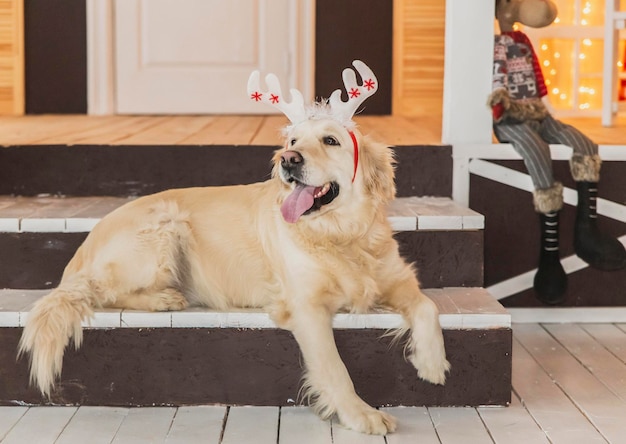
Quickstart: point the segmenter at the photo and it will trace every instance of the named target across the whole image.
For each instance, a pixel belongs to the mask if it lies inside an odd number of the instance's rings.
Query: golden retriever
[[[420,291],[414,268],[401,258],[386,215],[387,204],[395,196],[393,152],[387,147],[346,128],[333,119],[321,117],[292,126],[286,131],[286,145],[273,156],[272,179],[249,185],[171,190],[133,200],[101,219],[66,267],[58,288],[38,301],[30,313],[19,345],[19,353],[30,353],[30,380],[47,396],[61,372],[64,349],[72,341],[79,347],[82,339],[81,321],[91,318],[96,308],[107,307],[155,311],[180,310],[192,304],[225,311],[235,307],[260,307],[268,311],[277,326],[292,332],[300,347],[306,367],[303,391],[315,410],[325,419],[336,414],[343,426],[365,433],[385,434],[395,429],[395,418],[366,404],[356,393],[353,384],[336,348],[332,328],[333,315],[341,309],[361,313],[381,305],[402,314],[411,332],[407,345],[409,358],[419,377],[436,384],[444,384],[448,366],[436,305]],[[358,144],[358,170],[354,148]]]

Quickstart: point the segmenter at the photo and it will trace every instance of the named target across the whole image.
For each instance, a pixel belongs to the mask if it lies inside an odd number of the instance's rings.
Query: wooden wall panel
[[[392,91],[392,35],[393,5],[390,1],[370,0],[316,0],[315,85],[315,96],[328,98],[335,89],[342,88],[341,73],[344,68],[351,67],[352,60],[357,59],[363,60],[374,72],[379,82],[379,90],[360,109],[363,115],[387,115],[391,113]]]
[[[445,29],[445,0],[394,0],[393,71],[393,114],[403,116],[442,115],[444,61]]]
[[[0,0],[0,115],[19,115],[24,114],[24,65],[23,0]]]
[[[25,114],[85,114],[87,110],[87,41],[86,0],[27,0],[24,5],[25,27]]]

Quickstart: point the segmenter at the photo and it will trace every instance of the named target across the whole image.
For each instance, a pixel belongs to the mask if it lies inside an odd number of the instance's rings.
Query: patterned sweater
[[[493,89],[503,88],[507,89],[511,98],[516,99],[524,99],[541,98],[547,94],[547,89],[537,56],[527,35],[520,31],[510,31],[495,36],[494,55]]]

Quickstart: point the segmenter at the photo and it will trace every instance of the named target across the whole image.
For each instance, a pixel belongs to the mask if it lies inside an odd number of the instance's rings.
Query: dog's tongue
[[[281,207],[281,212],[286,222],[295,224],[301,215],[312,207],[314,203],[314,195],[316,187],[312,186],[306,186],[298,183],[290,195],[286,198]]]

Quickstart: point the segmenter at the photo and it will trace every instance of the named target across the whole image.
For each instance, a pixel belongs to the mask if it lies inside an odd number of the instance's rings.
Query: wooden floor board
[[[536,423],[530,414],[516,396],[512,396],[512,401],[510,406],[506,407],[485,407],[477,409],[491,436],[496,444],[550,444],[546,435]]]
[[[332,421],[332,444],[385,444],[385,439],[383,436],[375,435],[365,435],[345,428],[334,421]]]
[[[280,425],[279,444],[286,444],[294,443],[301,444],[327,444],[331,442],[331,429],[330,422],[326,421],[321,421],[319,417],[313,415],[310,409],[306,407],[282,407],[280,417]]]
[[[221,444],[245,444],[249,443],[262,444],[276,444],[278,437],[278,431],[279,407],[230,407]]]
[[[493,442],[484,424],[475,408],[466,407],[446,408],[431,408],[428,409],[434,425],[442,444],[465,444],[469,443],[478,444],[487,444]]]
[[[282,139],[282,131],[290,122],[282,115],[277,115],[275,116],[265,116],[264,121],[253,138],[250,143],[253,145],[277,145],[281,143]]]
[[[398,421],[398,427],[395,433],[387,435],[387,444],[412,444],[416,443],[425,444],[440,444],[439,439],[432,423],[430,415],[427,408],[423,407],[398,407],[394,408],[383,408],[382,410],[396,417]]]
[[[107,144],[120,145],[117,142],[159,124],[163,119],[162,117],[132,116],[113,116],[110,122],[103,120],[100,125],[90,128],[75,132],[69,137],[67,142],[60,138],[43,140],[39,144],[86,144],[109,145]]]
[[[616,323],[618,324],[615,324],[617,328],[618,328],[626,333],[626,324],[620,323]]]
[[[238,116],[223,116],[216,119],[209,125],[182,140],[181,143],[195,145],[205,145],[209,144],[224,145],[243,145],[250,144],[250,142],[258,131],[263,121],[263,116],[248,116],[244,117]]]
[[[110,444],[116,435],[121,424],[129,412],[129,408],[111,407],[94,407],[87,409],[79,409],[60,435],[55,444]]]
[[[355,119],[362,133],[370,135],[377,140],[383,141],[388,144],[393,145],[409,145],[414,144],[437,145],[441,144],[441,130],[440,123],[435,123],[430,119],[426,118],[418,120],[414,119],[410,120],[402,117],[382,116],[360,116]]]
[[[219,442],[227,409],[222,406],[192,406],[178,408],[164,444],[185,444],[206,442],[208,443]]]
[[[626,400],[626,368],[623,363],[600,343],[597,341],[580,326],[569,324],[548,324],[544,328],[562,345],[591,373],[608,388],[623,401]]]
[[[18,407],[0,406],[0,442],[2,440],[22,417],[28,411],[28,407]]]
[[[110,131],[107,135],[106,144],[119,145],[133,145],[132,140],[137,135],[149,131],[158,131],[157,129],[171,121],[175,117],[169,116],[154,116],[156,117],[144,118],[134,125],[125,127],[125,131],[114,133]],[[158,135],[153,138],[155,144],[159,144]],[[81,143],[85,143],[82,140]]]
[[[606,441],[584,415],[538,363],[530,353],[522,346],[518,340],[513,340],[513,366],[512,383],[514,391],[519,397],[522,403],[545,433],[552,443],[582,444],[589,443],[605,443]],[[519,324],[514,326],[514,333],[521,328]]]
[[[527,350],[532,350],[532,355],[537,362],[565,392],[568,396],[606,439],[612,442],[618,442],[624,438],[623,418],[626,418],[626,402],[620,399],[585,368],[556,340],[541,326],[532,324],[522,324],[515,327],[514,334]]]
[[[613,324],[584,324],[580,326],[591,335],[623,363],[626,363],[626,332]]]
[[[32,407],[23,415],[19,421],[9,432],[1,442],[4,444],[23,444],[27,443],[48,444],[54,443],[77,411],[77,407]]]
[[[88,128],[94,128],[100,126],[107,121],[115,120],[115,117],[64,116],[36,115],[38,116],[18,117],[8,118],[4,117],[0,117],[0,130],[2,145],[50,144],[47,142],[56,138],[64,140],[71,138],[73,133],[84,131]]]
[[[176,408],[164,407],[147,407],[145,408],[131,409],[128,413],[121,425],[112,443],[117,444],[150,444],[158,442],[164,442],[169,431],[176,411]]]
[[[169,117],[160,124],[147,128],[143,131],[131,135],[120,141],[125,144],[132,145],[146,145],[153,144],[156,140],[161,145],[178,145],[187,138],[196,134],[212,122],[213,118],[205,116],[181,116],[179,117]]]

